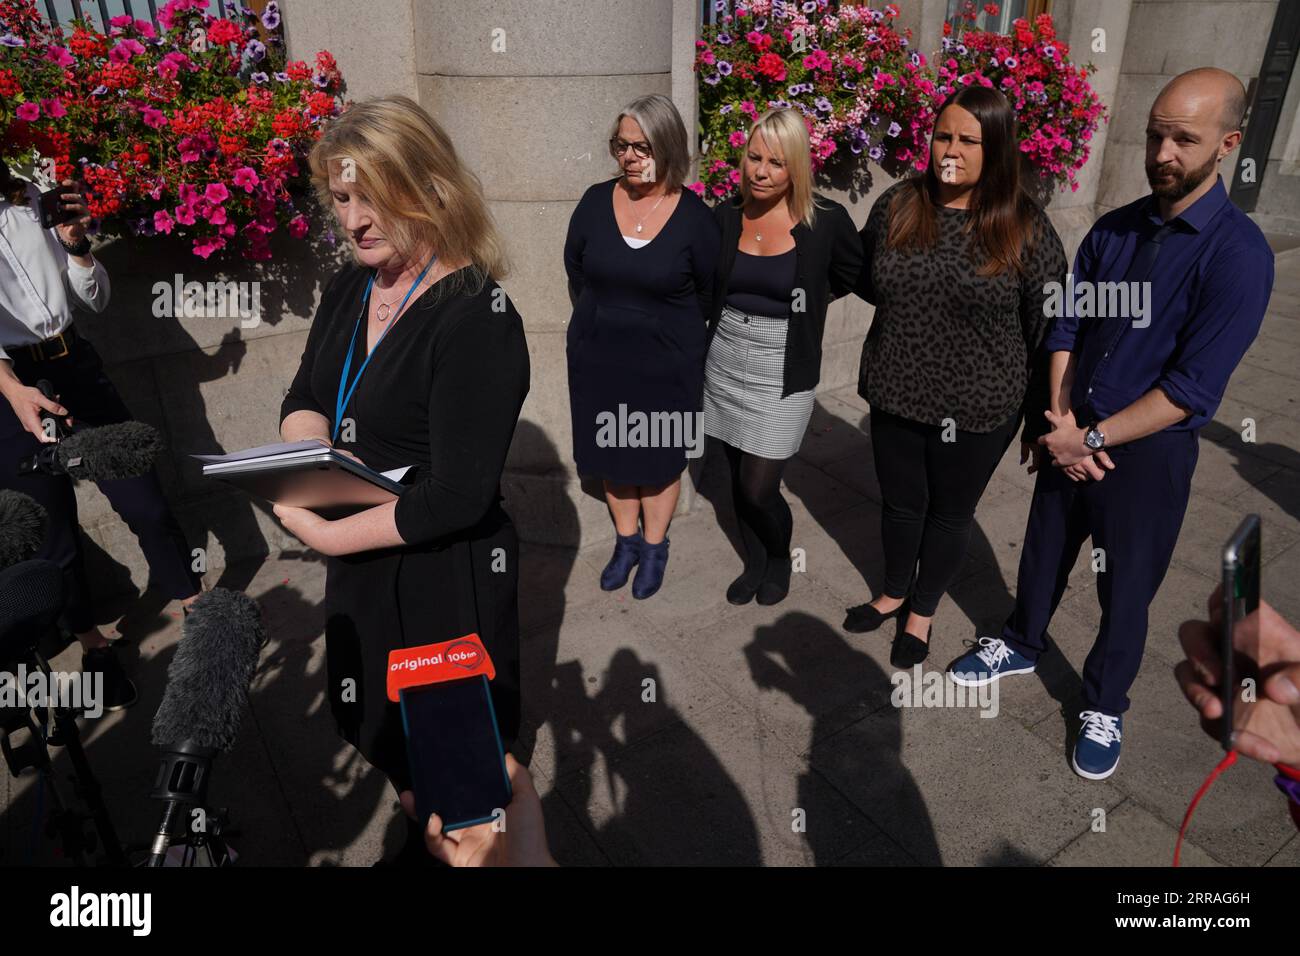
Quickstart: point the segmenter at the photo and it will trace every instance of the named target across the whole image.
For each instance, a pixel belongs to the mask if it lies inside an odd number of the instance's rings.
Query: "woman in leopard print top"
[[[963,89],[945,103],[936,120],[927,172],[894,185],[877,200],[861,233],[865,261],[857,293],[878,307],[862,353],[859,392],[869,402],[875,464],[883,497],[882,538],[887,572],[882,592],[870,603],[850,609],[844,627],[855,632],[874,630],[891,616],[906,617],[890,658],[895,666],[910,667],[927,657],[931,618],[964,557],[976,505],[1034,396],[1024,440],[1031,443],[1042,429],[1046,365],[1040,349],[1048,321],[1043,307],[1045,283],[1064,280],[1067,265],[1062,245],[1047,216],[1021,191],[1014,112],[1002,93],[975,85]],[[1022,463],[1033,452],[1022,447]]]

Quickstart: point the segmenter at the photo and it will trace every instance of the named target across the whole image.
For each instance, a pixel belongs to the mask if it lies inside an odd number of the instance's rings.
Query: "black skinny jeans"
[[[910,611],[922,616],[931,617],[964,559],[975,508],[1016,430],[1018,415],[989,434],[955,430],[952,441],[943,441],[944,429],[873,409],[870,418],[874,460],[883,499],[881,531],[886,567],[884,595],[904,598],[916,572]]]

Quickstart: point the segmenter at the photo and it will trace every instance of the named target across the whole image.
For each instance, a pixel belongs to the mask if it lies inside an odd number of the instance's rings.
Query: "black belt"
[[[29,345],[11,346],[6,346],[5,351],[11,355],[20,354],[36,362],[51,361],[67,357],[70,353],[72,344],[80,338],[74,327],[69,326],[65,331],[41,342]]]

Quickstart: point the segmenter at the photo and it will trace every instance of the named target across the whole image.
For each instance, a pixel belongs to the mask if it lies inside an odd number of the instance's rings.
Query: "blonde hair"
[[[410,97],[394,95],[354,103],[328,125],[309,154],[312,186],[323,207],[333,208],[330,173],[336,166],[354,173],[356,186],[382,221],[385,233],[399,253],[409,259],[431,251],[450,262],[468,261],[472,267],[444,282],[452,295],[466,286],[472,294],[482,289],[488,278],[499,279],[507,275],[508,265],[504,247],[486,203],[479,179],[462,163],[444,129]]]
[[[754,136],[761,134],[769,149],[783,161],[789,176],[789,187],[786,200],[792,219],[812,228],[815,217],[815,200],[812,187],[813,179],[810,156],[811,147],[807,128],[801,115],[794,108],[768,109],[751,126],[744,149],[746,153]],[[739,165],[741,173],[740,187],[743,203],[749,203],[752,198],[743,151]]]
[[[686,132],[680,113],[670,98],[662,94],[651,94],[637,98],[623,108],[614,120],[609,137],[611,141],[617,138],[620,122],[625,116],[633,119],[640,127],[652,151],[656,180],[663,183],[667,192],[672,193],[681,188],[687,175],[690,158]],[[610,146],[611,157],[618,159]]]

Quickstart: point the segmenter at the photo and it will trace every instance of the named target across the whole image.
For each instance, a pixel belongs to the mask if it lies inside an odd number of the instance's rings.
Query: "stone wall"
[[[1102,180],[1097,196],[1097,215],[1135,200],[1148,191],[1144,170],[1145,128],[1148,111],[1160,89],[1177,74],[1199,66],[1216,66],[1234,73],[1247,87],[1258,74],[1277,6],[1276,0],[1240,0],[1231,4],[1206,0],[1133,0],[1111,119],[1106,150],[1098,172]],[[1221,168],[1227,185],[1239,151],[1226,157]]]

